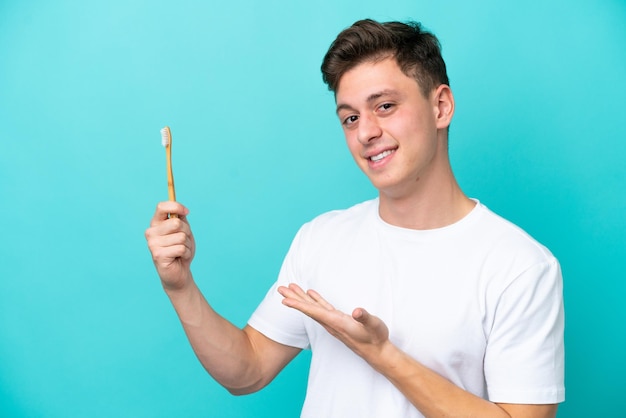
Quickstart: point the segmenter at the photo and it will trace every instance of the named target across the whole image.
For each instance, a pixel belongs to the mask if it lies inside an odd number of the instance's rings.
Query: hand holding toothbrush
[[[170,128],[166,126],[161,131],[162,144],[166,151],[166,156],[169,200],[158,204],[150,225],[145,234],[154,263],[165,290],[180,289],[192,281],[190,269],[190,265],[195,253],[195,243],[191,229],[186,217],[189,212],[187,208],[176,202],[174,183],[171,160],[172,137]]]
[[[180,290],[192,281],[190,266],[195,254],[195,241],[186,216],[190,211],[180,203],[171,201],[165,201],[158,204],[149,228],[144,232],[153,260],[154,264],[161,279],[163,287],[167,290]]]

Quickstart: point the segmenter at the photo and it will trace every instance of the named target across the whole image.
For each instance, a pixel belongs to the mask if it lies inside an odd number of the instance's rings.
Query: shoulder
[[[351,230],[355,228],[360,228],[364,223],[368,223],[376,219],[378,207],[378,199],[373,199],[356,204],[348,209],[335,210],[324,213],[316,217],[302,226],[301,232],[309,234],[323,234],[330,233],[335,235],[344,231]]]
[[[363,231],[371,230],[371,225],[377,219],[378,199],[373,199],[355,205],[350,208],[330,211],[319,215],[301,226],[292,244],[296,248],[301,252],[307,251],[309,258],[321,252],[327,253],[336,249],[350,244]]]
[[[482,272],[493,279],[502,286],[506,287],[515,280],[521,277],[533,276],[560,278],[560,267],[558,261],[548,248],[539,242],[529,234],[525,230],[490,210],[485,205],[480,205],[476,225],[476,246],[483,256],[483,263]]]
[[[540,260],[552,259],[554,257],[548,248],[539,242],[522,228],[492,211],[482,204],[478,203],[478,208],[479,214],[478,218],[479,226],[483,240],[491,242],[492,248],[495,252],[515,252],[515,253]]]

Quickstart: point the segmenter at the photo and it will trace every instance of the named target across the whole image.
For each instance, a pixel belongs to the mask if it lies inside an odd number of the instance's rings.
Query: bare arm
[[[375,369],[385,376],[427,417],[492,417],[515,418],[519,417],[530,418],[555,418],[558,405],[499,404],[493,403],[472,394],[458,387],[438,374],[424,366],[400,350],[387,340],[378,356],[372,356],[368,361]],[[375,318],[363,311],[362,315],[370,317],[365,322]]]
[[[373,368],[390,380],[425,417],[448,417],[515,418],[519,417],[530,418],[553,418],[556,414],[557,405],[529,405],[497,404],[490,402],[463,390],[409,356],[391,343],[387,326],[379,319],[361,308],[355,309],[351,316],[337,310],[316,292],[312,290],[305,292],[294,283],[287,287],[280,287],[279,291],[285,298],[282,302],[287,306],[299,310],[318,322],[330,333],[369,363]]]
[[[190,268],[195,252],[195,242],[186,216],[189,210],[175,202],[163,202],[158,205],[150,225],[145,234],[153,259],[163,287],[177,313],[193,349],[201,363],[211,376],[233,394],[244,394],[256,391],[268,384],[285,365],[299,353],[300,349],[283,345],[273,341],[250,327],[240,329],[222,317],[212,309],[194,282]],[[180,217],[169,219],[168,213],[176,213]]]

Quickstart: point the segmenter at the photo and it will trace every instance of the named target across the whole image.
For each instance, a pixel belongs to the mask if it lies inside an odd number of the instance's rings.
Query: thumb
[[[362,325],[371,335],[376,341],[381,342],[388,340],[389,336],[389,330],[385,323],[378,317],[374,315],[372,315],[363,308],[356,308],[352,313],[353,319]]]
[[[363,308],[355,308],[352,314],[353,319],[360,323],[367,326],[367,322],[369,322],[371,318],[371,315]]]

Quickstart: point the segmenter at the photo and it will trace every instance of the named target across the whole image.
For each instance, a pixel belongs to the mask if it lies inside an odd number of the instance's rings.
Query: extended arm
[[[157,271],[164,289],[176,311],[194,351],[202,364],[213,378],[234,394],[244,394],[256,391],[268,384],[276,375],[301,350],[274,342],[252,328],[239,329],[214,311],[205,299],[194,282],[190,268],[195,251],[195,242],[187,219],[188,209],[175,202],[163,202],[158,205],[150,226],[145,234]],[[168,218],[169,213],[178,213],[179,218]]]
[[[279,292],[286,298],[282,301],[285,305],[300,311],[317,321],[330,333],[341,341],[396,386],[425,417],[454,417],[553,418],[556,413],[557,405],[520,405],[491,403],[460,388],[401,351],[390,341],[388,328],[381,320],[361,308],[356,308],[350,316],[337,310],[316,292],[312,290],[305,292],[294,283],[287,287],[280,287]]]

